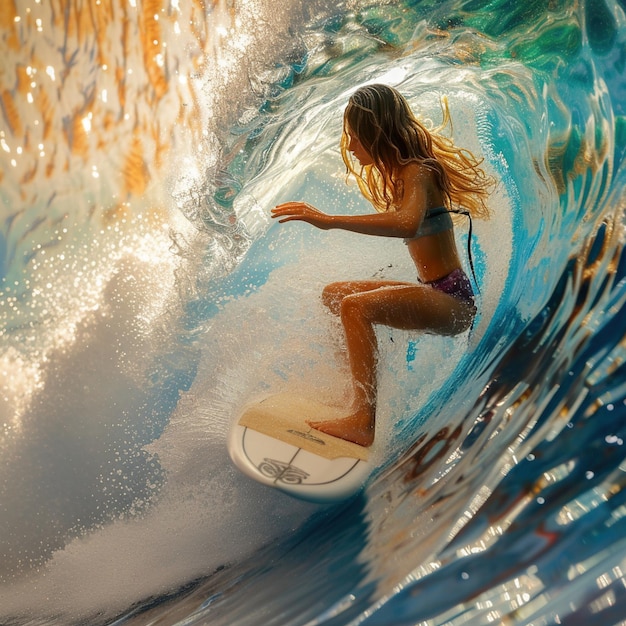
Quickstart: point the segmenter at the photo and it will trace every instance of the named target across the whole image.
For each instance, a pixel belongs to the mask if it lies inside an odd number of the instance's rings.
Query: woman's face
[[[353,153],[354,157],[360,162],[361,166],[365,166],[373,164],[373,160],[371,156],[365,149],[359,140],[353,132],[352,133],[348,127],[347,131],[349,139],[348,147],[349,151]]]

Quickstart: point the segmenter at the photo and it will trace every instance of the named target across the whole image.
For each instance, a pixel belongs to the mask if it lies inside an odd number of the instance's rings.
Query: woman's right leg
[[[353,377],[353,401],[356,407],[374,406],[376,402],[376,391],[375,376],[378,350],[374,326],[358,315],[354,315],[355,310],[353,306],[349,306],[352,297],[367,294],[371,294],[375,291],[401,287],[414,287],[414,283],[384,280],[361,280],[330,283],[324,288],[322,296],[323,302],[333,314],[341,318],[346,344],[349,364]]]
[[[353,412],[344,419],[319,422],[308,422],[311,426],[329,434],[366,446],[370,446],[374,439],[376,402],[376,375],[378,352],[374,325],[383,325],[403,330],[425,330],[439,334],[452,335],[462,332],[471,325],[475,312],[475,307],[454,297],[426,286],[407,283],[391,283],[387,281],[359,281],[350,283],[336,283],[325,289],[324,299],[331,311],[339,313],[345,333],[354,391]]]
[[[395,281],[384,281],[368,280],[331,283],[325,288],[322,296],[323,302],[333,314],[340,316],[344,330],[349,364],[352,376],[353,388],[353,412],[344,419],[318,422],[308,422],[311,426],[329,434],[366,446],[370,446],[374,438],[376,395],[377,389],[376,380],[378,349],[374,325],[359,313],[359,307],[351,306],[354,297],[390,287],[410,287],[414,284]]]

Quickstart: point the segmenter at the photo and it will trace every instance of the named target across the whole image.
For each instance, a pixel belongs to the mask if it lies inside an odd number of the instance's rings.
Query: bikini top
[[[412,240],[418,239],[423,237],[440,233],[452,229],[453,225],[449,212],[445,207],[434,207],[427,210],[418,230],[412,237],[404,240],[407,243]]]
[[[404,241],[407,244],[411,241],[419,239],[423,237],[444,232],[453,228],[453,224],[450,213],[462,215],[468,218],[469,222],[469,228],[467,245],[469,262],[475,284],[478,285],[475,273],[471,251],[472,221],[469,211],[461,209],[451,209],[449,210],[443,207],[428,208],[418,230],[411,238],[405,238]]]

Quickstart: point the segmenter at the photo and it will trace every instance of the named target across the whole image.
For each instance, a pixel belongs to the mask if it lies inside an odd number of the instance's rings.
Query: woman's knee
[[[366,304],[367,299],[363,297],[363,294],[349,294],[351,295],[346,295],[340,300],[339,309],[340,315],[343,321],[358,321],[370,323],[367,313],[368,308]]]
[[[345,289],[342,287],[343,283],[337,282],[325,286],[322,293],[322,303],[337,315],[339,312],[339,307],[345,295]]]

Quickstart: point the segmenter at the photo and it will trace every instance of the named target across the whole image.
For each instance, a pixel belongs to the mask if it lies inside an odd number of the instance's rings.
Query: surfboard
[[[277,394],[245,407],[239,418],[232,425],[228,439],[228,450],[233,463],[246,475],[263,484],[280,490],[292,496],[313,502],[328,503],[345,499],[360,490],[371,471],[370,454],[369,449],[318,431],[306,424],[307,420],[337,419],[346,416],[345,410],[333,407],[292,394]]]

